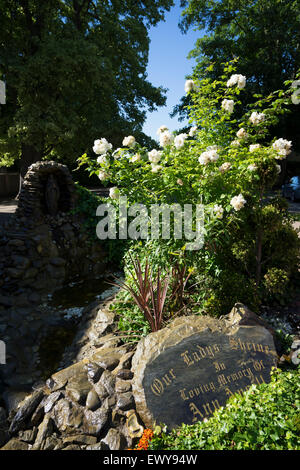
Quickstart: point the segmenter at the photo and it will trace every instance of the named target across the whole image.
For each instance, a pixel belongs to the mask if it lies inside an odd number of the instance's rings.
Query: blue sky
[[[172,131],[183,126],[184,123],[179,123],[176,118],[170,118],[169,114],[175,105],[179,103],[180,99],[184,94],[185,76],[192,72],[192,68],[195,63],[193,59],[187,59],[187,55],[193,47],[197,38],[200,36],[200,31],[196,32],[191,30],[186,34],[182,33],[178,26],[182,10],[179,5],[179,0],[175,4],[166,15],[165,22],[160,22],[156,27],[152,27],[149,32],[151,43],[150,42],[149,61],[147,71],[148,75],[148,79],[153,85],[168,88],[166,106],[160,108],[155,112],[147,114],[147,119],[144,125],[143,130],[146,134],[157,140],[157,136],[156,132],[159,127],[164,124]]]

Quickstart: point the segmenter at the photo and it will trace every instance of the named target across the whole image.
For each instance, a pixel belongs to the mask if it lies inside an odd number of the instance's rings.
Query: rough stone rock
[[[60,449],[63,445],[60,440],[56,434],[52,434],[51,436],[47,437],[44,443],[42,444],[41,449],[42,450],[54,450],[56,447],[56,450]]]
[[[117,429],[111,428],[108,432],[104,439],[101,440],[101,443],[105,445],[107,449],[112,450],[120,450],[124,444],[125,439],[124,438]]]
[[[46,413],[50,412],[56,401],[58,401],[62,396],[62,395],[61,391],[57,391],[52,393],[48,396],[47,396],[43,404],[44,406],[44,412]]]
[[[109,394],[107,390],[103,384],[99,381],[93,386],[94,388],[94,389],[101,401],[105,399],[105,398],[109,396]]]
[[[98,450],[105,450],[107,448],[106,445],[101,442],[99,442],[97,443],[92,445],[88,445],[85,450],[93,451]]]
[[[61,450],[68,451],[81,450],[80,446],[78,445],[73,444],[71,445],[70,445],[66,447],[61,449]]]
[[[84,415],[82,407],[76,404],[71,402],[64,398],[59,400],[54,406],[50,414],[56,426],[60,432],[69,433],[73,433],[76,431],[78,432],[83,425],[84,421]]]
[[[32,450],[39,450],[44,442],[46,438],[50,436],[53,429],[53,423],[50,415],[45,414],[43,422],[39,425],[37,436],[36,439],[32,448]]]
[[[107,391],[108,395],[112,395],[114,393],[115,389],[115,377],[107,370],[105,370],[102,374],[100,379],[98,383],[99,383],[103,385]],[[98,384],[95,384],[94,387],[98,394],[96,386]],[[100,395],[99,396],[101,399]]]
[[[19,441],[19,439],[14,438],[9,440],[0,450],[28,450],[29,448],[29,444],[26,443],[28,442]]]
[[[63,439],[63,443],[66,444],[70,444],[89,445],[93,445],[97,443],[97,437],[95,436],[86,435],[82,434],[79,434],[75,435],[69,436]]]
[[[107,407],[103,406],[95,411],[84,409],[85,421],[84,425],[81,430],[81,431],[86,434],[95,436],[99,436],[106,427],[110,416],[110,411]]]
[[[125,380],[118,378],[117,377],[115,387],[115,391],[118,393],[122,393],[130,391],[132,387],[130,382],[127,380]]]
[[[23,431],[19,433],[19,438],[20,440],[28,443],[32,443],[35,441],[37,434],[38,430],[37,427],[32,427],[34,428]]]
[[[95,390],[90,390],[87,396],[86,402],[86,406],[88,409],[93,411],[97,409],[101,405],[101,401],[98,395]]]
[[[133,378],[133,374],[131,370],[127,369],[120,369],[116,375],[116,377],[121,379],[124,380],[129,380]]]
[[[136,438],[140,438],[143,434],[144,429],[142,425],[139,424],[137,416],[134,410],[131,410],[127,412],[126,428],[127,426],[129,436],[133,439]]]
[[[25,442],[19,440],[15,438],[13,438],[7,442],[0,450],[6,451],[13,450],[20,450],[25,451],[23,450],[28,450],[29,446],[29,444]]]
[[[13,419],[10,426],[9,430],[11,433],[15,433],[21,429],[25,422],[33,413],[41,401],[44,395],[42,390],[38,390],[24,400],[21,405]]]
[[[86,371],[83,367],[82,369],[78,370],[77,375],[69,378],[68,383],[65,389],[67,395],[80,404],[84,404],[86,399],[89,392],[92,388],[92,386],[88,379]]]
[[[85,375],[84,366],[89,362],[88,359],[83,359],[83,360],[53,374],[50,379],[48,379],[46,383],[48,387],[51,391],[56,391],[63,388],[69,381],[71,382],[73,378],[78,376]]]
[[[229,339],[233,340],[235,335],[250,335],[249,340],[252,334],[262,338],[266,338],[268,353],[264,356],[268,358],[269,363],[275,365],[276,357],[274,342],[272,336],[257,316],[244,306],[236,303],[230,314],[219,319],[206,316],[190,316],[177,318],[165,328],[157,332],[149,334],[139,342],[132,360],[132,371],[134,375],[132,386],[137,412],[147,427],[151,427],[155,424],[156,419],[148,407],[145,392],[145,383],[151,381],[150,375],[158,372],[152,372],[153,363],[167,351],[182,344],[186,344],[191,337],[211,337],[215,335],[220,342],[223,338],[225,343],[229,345]],[[180,395],[176,384],[182,388],[186,385],[181,376],[183,372],[181,372],[179,378],[174,381],[174,388],[163,385],[163,389],[166,394],[172,389],[180,402]],[[148,389],[152,400],[156,399],[156,414],[159,415],[159,408],[157,403],[161,402],[160,389],[157,396],[148,384]],[[179,370],[190,370],[183,362],[183,358],[179,356],[174,363],[183,369]],[[236,364],[241,356],[241,351],[235,351],[235,346],[228,357],[236,357]],[[210,359],[212,370],[216,376],[215,367]],[[172,383],[169,376],[166,380],[168,385]],[[253,360],[249,352],[249,359],[253,367]],[[153,375],[153,379],[160,384],[162,383]],[[165,363],[165,369],[161,369],[161,375],[168,366]],[[189,420],[193,416],[189,408]],[[253,372],[247,383],[251,381],[254,375]],[[169,414],[170,423],[174,418]],[[225,395],[224,387],[221,394]],[[159,362],[155,365],[159,369]],[[210,381],[209,376],[204,379]],[[174,400],[173,407],[177,406]],[[145,375],[146,367],[148,376]],[[213,397],[220,400],[219,396]],[[173,366],[169,365],[171,371]]]
[[[98,382],[102,373],[104,369],[97,364],[92,362],[90,362],[84,367],[86,367],[88,380],[89,380],[93,383],[94,383]]]
[[[117,404],[116,403],[117,408],[118,408],[125,411],[131,409],[135,406],[135,403],[133,395],[131,392],[125,392],[127,393],[122,393],[118,395]]]

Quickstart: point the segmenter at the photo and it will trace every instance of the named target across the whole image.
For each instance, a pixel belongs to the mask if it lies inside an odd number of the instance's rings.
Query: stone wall
[[[92,242],[82,227],[84,215],[80,218],[71,214],[77,202],[75,187],[67,167],[54,162],[38,162],[30,167],[24,181],[16,213],[0,227],[0,338],[6,343],[7,353],[7,364],[2,371],[2,380],[10,382],[20,373],[25,377],[33,360],[38,341],[46,326],[40,306],[47,296],[77,275],[84,277],[95,277],[103,274],[105,267],[105,254],[99,241]],[[45,200],[45,189],[49,175],[54,175],[60,190],[55,213],[50,213]]]

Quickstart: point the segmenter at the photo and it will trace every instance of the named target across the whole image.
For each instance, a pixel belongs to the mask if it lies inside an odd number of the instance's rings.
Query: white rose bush
[[[154,204],[203,204],[205,217],[204,226],[205,239],[204,246],[197,251],[187,252],[185,240],[169,239],[129,241],[130,249],[149,259],[153,264],[167,270],[177,256],[194,274],[196,285],[200,286],[195,294],[197,308],[202,308],[215,314],[224,314],[232,308],[234,302],[243,302],[255,309],[270,290],[274,291],[274,285],[268,286],[269,279],[278,284],[278,292],[282,292],[282,279],[291,278],[297,265],[299,246],[298,238],[290,223],[284,202],[278,198],[268,199],[266,195],[276,182],[281,169],[280,163],[292,150],[292,143],[281,136],[271,138],[270,129],[277,124],[281,114],[286,112],[291,101],[291,89],[274,93],[267,97],[259,97],[244,113],[242,96],[247,88],[247,77],[236,73],[236,61],[225,64],[223,76],[219,80],[203,79],[199,83],[196,76],[185,83],[185,91],[190,97],[189,113],[191,126],[178,133],[172,133],[164,124],[157,130],[157,148],[149,149],[143,147],[131,136],[123,137],[123,147],[116,152],[105,138],[99,137],[91,146],[91,151],[79,158],[79,165],[87,165],[88,173],[97,175],[104,185],[110,185],[110,200],[117,206],[120,195],[126,196],[129,204],[140,203],[148,207]],[[272,273],[275,268],[280,274],[275,282]]]

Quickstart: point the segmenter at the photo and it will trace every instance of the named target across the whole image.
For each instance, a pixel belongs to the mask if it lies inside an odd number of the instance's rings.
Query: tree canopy
[[[238,58],[239,72],[247,77],[248,99],[252,93],[259,93],[265,95],[271,92],[282,88],[284,81],[294,79],[300,66],[300,0],[182,0],[180,5],[184,8],[180,28],[185,33],[190,27],[205,31],[204,37],[199,37],[189,55],[197,60],[196,72],[198,76],[207,75],[206,67],[213,62],[214,66],[209,73],[214,80],[219,74],[222,69],[222,63]],[[296,137],[298,133],[294,125],[295,120],[300,118],[300,108],[294,105],[291,116],[284,118],[284,125],[287,131]],[[182,112],[187,100],[183,98],[181,105],[174,109],[175,113]]]
[[[132,133],[144,140],[148,138],[141,132],[147,110],[153,110],[165,104],[164,88],[154,87],[147,79],[146,69],[148,59],[149,41],[148,28],[164,19],[164,14],[173,4],[173,0],[49,0],[45,2],[34,0],[0,0],[0,78],[6,82],[7,92],[6,105],[0,108],[0,155],[15,158],[21,155],[24,160],[29,153],[32,159],[47,157],[63,159],[71,162],[89,148],[93,140],[105,136],[115,145],[119,145],[123,136]]]

